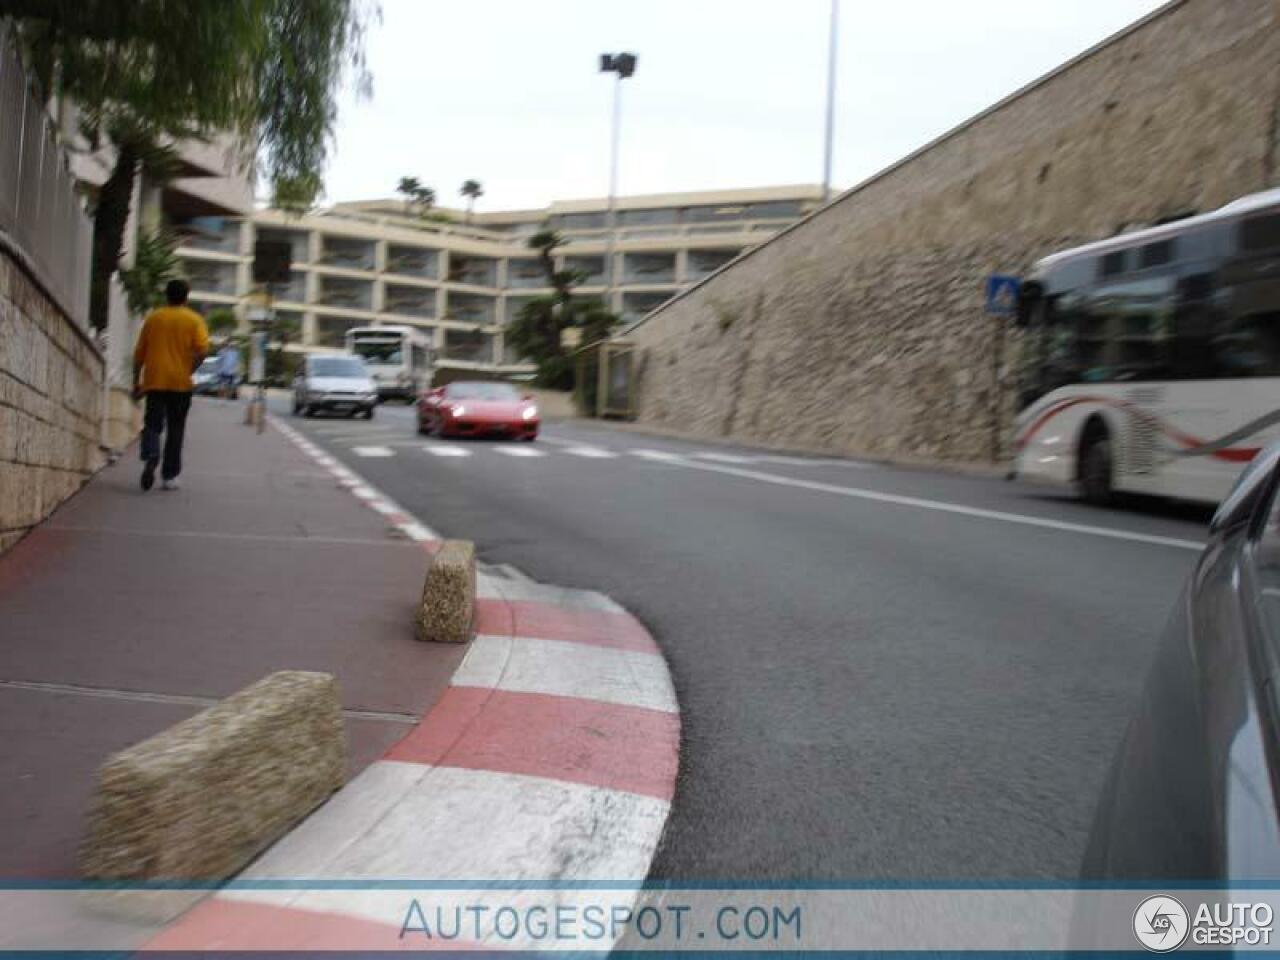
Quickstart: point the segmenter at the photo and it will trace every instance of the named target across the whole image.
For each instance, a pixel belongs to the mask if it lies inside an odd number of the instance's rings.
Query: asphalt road
[[[606,426],[553,423],[536,444],[432,441],[415,436],[411,408],[383,406],[373,422],[293,419],[293,423],[444,535],[474,539],[484,561],[513,564],[535,579],[606,591],[646,621],[669,658],[682,708],[684,738],[680,784],[654,876],[687,880],[985,880],[1070,879],[1075,875],[1102,777],[1133,706],[1159,632],[1195,559],[1207,516],[1203,511],[1156,507],[1112,511],[1089,508],[1059,494],[987,478],[685,443]]]

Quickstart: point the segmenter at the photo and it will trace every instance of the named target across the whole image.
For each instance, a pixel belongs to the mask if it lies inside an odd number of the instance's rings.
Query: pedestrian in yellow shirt
[[[190,288],[184,280],[172,280],[166,286],[167,306],[154,310],[146,317],[139,333],[134,353],[133,378],[135,400],[145,394],[146,405],[141,443],[141,455],[144,466],[140,485],[145,492],[154,485],[155,470],[161,459],[160,445],[161,435],[165,435],[162,470],[162,489],[175,491],[178,487],[186,420],[190,407],[193,388],[192,373],[201,363],[209,349],[208,334],[202,316],[186,306]]]

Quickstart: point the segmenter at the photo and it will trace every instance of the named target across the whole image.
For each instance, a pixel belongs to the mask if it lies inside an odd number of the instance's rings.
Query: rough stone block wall
[[[647,424],[708,436],[904,459],[982,462],[1000,458],[1011,418],[1018,343],[1015,331],[983,314],[983,281],[990,272],[1021,273],[1047,253],[1186,211],[1207,211],[1245,193],[1280,185],[1280,5],[1270,0],[1183,0],[1020,92],[846,194],[821,211],[651,315],[628,335],[641,346],[638,419]]]
[[[71,322],[7,254],[0,251],[0,552],[8,548],[76,491],[101,464],[99,438],[104,370],[102,357],[84,333]]]

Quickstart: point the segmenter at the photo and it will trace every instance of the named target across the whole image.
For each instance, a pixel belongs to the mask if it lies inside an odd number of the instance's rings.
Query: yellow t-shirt
[[[145,391],[157,390],[190,392],[193,388],[192,373],[195,365],[209,350],[208,334],[203,318],[193,310],[184,306],[166,306],[155,310],[147,316],[139,334],[134,354],[135,363],[142,366],[141,388]]]

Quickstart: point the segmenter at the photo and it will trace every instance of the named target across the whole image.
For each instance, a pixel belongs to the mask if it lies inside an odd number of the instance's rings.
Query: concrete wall
[[[6,252],[0,251],[0,552],[8,548],[79,488],[101,464],[100,439],[104,367],[101,355],[81,329],[71,322]]]
[[[1277,130],[1280,123],[1280,5],[1272,0],[1183,0],[1169,6],[838,198],[834,203],[652,314],[629,334],[643,349],[639,420],[695,433],[909,459],[988,460],[1012,413],[1012,365],[996,387],[994,357],[1017,350],[1011,332],[982,314],[982,279],[992,271],[1019,273],[1048,252],[1183,211],[1206,211],[1244,193],[1279,184]]]

